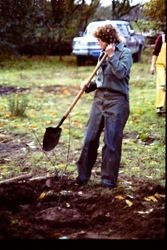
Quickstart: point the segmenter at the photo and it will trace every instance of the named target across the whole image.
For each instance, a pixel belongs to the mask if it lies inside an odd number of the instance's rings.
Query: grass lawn
[[[23,57],[16,59],[0,61],[0,89],[10,87],[10,91],[5,94],[1,94],[0,103],[0,139],[1,153],[0,168],[1,166],[0,180],[12,177],[24,172],[28,172],[32,171],[34,175],[58,172],[62,173],[76,175],[76,168],[75,163],[79,156],[81,148],[86,124],[93,96],[93,93],[83,95],[62,125],[62,131],[59,143],[53,151],[46,153],[42,152],[41,144],[46,127],[50,126],[55,127],[79,91],[81,82],[88,78],[95,66],[93,65],[82,66],[78,67],[76,64],[76,58],[72,56],[65,56],[61,62],[58,57],[40,57],[36,56],[31,58]],[[121,174],[154,180],[164,184],[165,180],[165,116],[161,117],[157,117],[155,106],[156,87],[155,82],[155,76],[151,75],[149,71],[151,59],[151,48],[146,48],[143,53],[141,63],[134,63],[131,70],[130,89],[130,101],[131,113],[125,128],[124,133],[122,159],[120,171]],[[102,146],[101,142],[96,168],[100,168],[101,155],[100,152]]]

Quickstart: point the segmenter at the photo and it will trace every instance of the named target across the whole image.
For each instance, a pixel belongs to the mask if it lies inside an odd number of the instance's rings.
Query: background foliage
[[[71,46],[73,37],[78,35],[81,31],[83,32],[88,23],[93,20],[106,19],[124,19],[137,22],[140,32],[147,31],[151,28],[155,30],[158,30],[165,26],[166,17],[165,6],[165,1],[161,0],[152,0],[144,5],[140,4],[132,5],[130,0],[111,0],[111,6],[102,7],[99,0],[91,0],[89,5],[83,0],[68,0],[70,1],[62,0],[17,0],[19,1],[11,0],[0,0],[0,55],[4,57],[11,54],[17,56],[25,54],[32,55],[67,55],[71,53]]]

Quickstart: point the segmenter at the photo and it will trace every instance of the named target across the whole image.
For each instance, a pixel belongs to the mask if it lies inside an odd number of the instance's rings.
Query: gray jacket
[[[104,62],[97,72],[95,79],[96,84],[98,89],[99,88],[107,88],[107,89],[112,91],[113,92],[117,92],[126,95],[128,99],[129,97],[129,87],[130,69],[132,65],[132,58],[131,51],[121,42],[117,44],[116,45],[115,52],[113,56],[109,58],[107,57],[106,61]]]

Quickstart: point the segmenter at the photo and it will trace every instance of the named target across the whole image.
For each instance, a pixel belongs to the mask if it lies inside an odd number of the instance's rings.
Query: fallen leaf
[[[128,206],[131,207],[133,205],[133,201],[132,203],[131,201],[126,199],[125,201]]]
[[[114,197],[119,200],[124,200],[126,198],[122,197],[124,196],[118,195]]]
[[[158,193],[155,193],[154,196],[155,197],[158,199],[162,199],[160,198],[164,197],[166,196]]]
[[[40,200],[47,196],[51,196],[55,193],[54,192],[53,190],[50,190],[46,192],[42,192],[38,198]]]
[[[43,199],[46,195],[46,192],[42,192],[38,198],[39,200]]]
[[[108,211],[105,215],[106,217],[110,217],[110,213]]]
[[[67,201],[66,203],[66,207],[70,207],[70,205]]]
[[[152,212],[153,210],[153,208],[150,209],[145,211],[136,211],[140,214],[148,214]]]
[[[159,201],[153,196],[148,196],[143,198],[145,199],[143,200],[156,202]]]

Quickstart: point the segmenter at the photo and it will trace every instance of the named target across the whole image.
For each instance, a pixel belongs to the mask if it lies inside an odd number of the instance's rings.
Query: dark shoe
[[[117,186],[110,180],[108,179],[102,179],[101,186],[102,184],[102,187],[111,189]]]
[[[162,115],[164,113],[162,107],[158,107],[160,108],[157,108],[157,113],[158,115]]]
[[[77,185],[79,186],[83,186],[83,185],[87,184],[88,180],[82,180],[77,177],[76,180]]]

